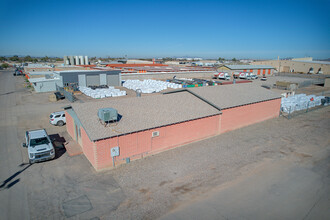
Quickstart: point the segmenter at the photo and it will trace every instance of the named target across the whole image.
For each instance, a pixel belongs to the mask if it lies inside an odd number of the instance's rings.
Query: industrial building
[[[28,73],[27,77],[34,88],[36,92],[43,92],[56,91],[57,86],[61,87],[70,86],[97,86],[101,85],[116,86],[121,86],[121,70],[109,70],[105,71],[97,70],[68,70],[66,71],[42,72],[36,72]]]
[[[58,86],[68,86],[74,84],[78,86],[97,86],[101,85],[116,86],[120,86],[121,84],[121,71],[119,70],[104,71],[98,70],[72,70],[68,71],[55,71],[54,73],[58,74],[61,80],[61,85]]]
[[[218,68],[218,70],[225,72],[229,72],[232,76],[234,73],[235,72],[246,72],[253,73],[256,75],[273,75],[274,71],[275,68],[273,66],[269,65],[224,65]]]
[[[253,62],[253,64],[260,65],[269,65],[275,68],[280,72],[288,72],[299,73],[320,74],[330,74],[330,62],[326,61],[313,61],[309,58],[307,59],[303,59],[281,60],[273,60],[259,61]]]
[[[279,116],[281,97],[269,90],[249,84],[233,84],[235,85],[217,86],[178,90],[161,95],[147,96],[112,100],[111,102],[105,101],[72,104],[71,108],[66,109],[67,131],[73,139],[79,143],[85,156],[96,170],[100,170],[113,167],[115,165],[173,148],[255,123]],[[118,121],[107,124],[102,123],[98,115],[98,111],[104,108],[115,108],[118,112]],[[111,158],[111,150],[119,149],[118,156]]]

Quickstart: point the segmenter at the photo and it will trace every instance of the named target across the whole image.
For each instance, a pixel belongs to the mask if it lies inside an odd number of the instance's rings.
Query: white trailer
[[[230,80],[230,75],[226,72],[220,72],[218,76],[219,79],[228,80]]]

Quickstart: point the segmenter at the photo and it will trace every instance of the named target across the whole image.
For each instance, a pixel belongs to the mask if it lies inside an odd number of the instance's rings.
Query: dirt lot
[[[289,160],[297,164],[308,162],[312,163],[316,152],[322,152],[323,157],[329,157],[330,153],[330,108],[328,107],[297,116],[290,120],[282,117],[267,121],[168,151],[123,165],[113,170],[96,173],[83,155],[71,157],[63,150],[57,152],[57,158],[51,161],[29,165],[24,164],[27,160],[25,149],[20,148],[22,165],[16,164],[20,179],[20,183],[7,190],[13,190],[21,184],[26,187],[28,210],[31,219],[90,219],[96,217],[103,219],[156,219],[166,214],[173,209],[180,206],[209,192],[213,189],[250,173],[266,160],[277,161]],[[25,129],[45,128],[49,134],[58,134],[70,141],[64,127],[57,127],[49,124],[48,117],[51,112],[56,111],[69,104],[66,100],[55,103],[48,102],[48,93],[38,94],[23,88],[24,82],[22,78],[16,78],[15,106],[3,107],[5,114],[10,114],[17,119],[12,122],[17,128],[17,142],[23,142]],[[18,147],[10,145],[5,147]]]

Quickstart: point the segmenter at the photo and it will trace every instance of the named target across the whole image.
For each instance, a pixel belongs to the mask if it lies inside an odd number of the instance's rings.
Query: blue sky
[[[2,26],[0,37],[0,55],[62,56],[67,55],[79,55],[121,57],[126,55],[130,57],[192,57],[215,58],[219,57],[232,58],[241,58],[270,59],[279,57],[297,57],[312,56],[316,58],[330,58],[330,0],[298,1],[289,0],[283,1],[254,0],[246,1],[233,0],[223,1],[142,1],[104,1],[98,0],[84,1],[56,0],[32,1],[0,0],[0,15]]]

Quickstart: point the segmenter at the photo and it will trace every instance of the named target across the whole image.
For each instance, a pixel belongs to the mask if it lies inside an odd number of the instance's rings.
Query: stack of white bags
[[[92,90],[94,89],[88,88],[90,87],[79,86],[79,90],[86,95],[89,96],[93,98],[100,98],[111,97],[124,96],[126,95],[126,91],[122,91],[113,87],[98,89]]]
[[[159,92],[168,88],[174,88],[172,89],[182,88],[182,85],[174,83],[161,81],[153,80],[147,79],[149,80],[142,80],[144,81],[136,80],[126,80],[123,84],[123,86],[129,89],[131,89],[135,91],[139,89],[140,89],[142,93],[150,93]]]
[[[303,110],[309,108],[310,108],[321,105],[321,99],[325,98],[324,96],[308,95],[308,96],[305,94],[297,94],[299,95],[290,96],[286,98],[282,98],[281,101],[281,110],[286,113]]]

